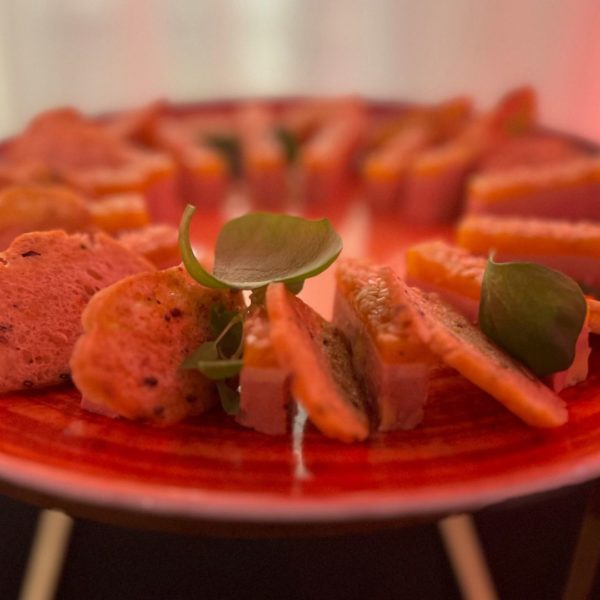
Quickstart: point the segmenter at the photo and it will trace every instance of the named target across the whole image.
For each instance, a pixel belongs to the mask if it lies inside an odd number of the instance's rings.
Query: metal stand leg
[[[600,481],[597,481],[591,491],[572,561],[563,598],[567,600],[584,600],[589,599],[600,559]]]
[[[24,576],[20,593],[19,600],[52,600],[55,595],[68,545],[73,522],[71,518],[61,512],[52,510],[42,510],[39,515],[36,530]]]
[[[482,549],[476,529],[471,516],[464,514],[445,518],[438,522],[438,528],[463,598],[467,600],[497,600],[498,596]]]

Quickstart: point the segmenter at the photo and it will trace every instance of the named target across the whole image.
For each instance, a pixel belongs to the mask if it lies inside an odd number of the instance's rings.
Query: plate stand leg
[[[44,510],[39,513],[37,525],[20,592],[19,600],[52,600],[55,595],[66,553],[73,523],[72,519],[62,512],[51,510]]]
[[[591,597],[591,592],[600,559],[600,480],[595,483],[591,491],[584,515],[565,588],[563,600],[585,600]]]
[[[487,563],[472,517],[466,514],[448,516],[438,522],[438,529],[463,599],[468,600],[497,600],[498,596]]]

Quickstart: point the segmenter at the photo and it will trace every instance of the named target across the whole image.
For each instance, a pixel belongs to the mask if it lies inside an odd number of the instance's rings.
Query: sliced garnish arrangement
[[[188,234],[194,207],[187,207],[180,226],[180,246],[185,268],[199,284],[211,288],[250,291],[250,306],[231,311],[218,306],[211,311],[212,341],[205,342],[187,357],[182,367],[196,370],[216,382],[223,407],[230,414],[239,414],[237,379],[244,366],[244,320],[250,309],[262,306],[268,316],[270,345],[281,366],[281,389],[288,373],[294,398],[305,408],[311,420],[325,435],[345,441],[365,440],[381,418],[376,395],[359,363],[367,360],[356,336],[326,321],[296,297],[305,279],[321,273],[337,259],[343,244],[327,220],[310,221],[297,217],[264,213],[247,214],[224,225],[217,239],[212,273],[195,258]],[[385,292],[372,309],[395,320],[399,310],[406,311],[402,327],[414,330],[412,345],[423,344],[422,356],[436,356],[491,395],[526,422],[536,427],[555,427],[567,421],[565,403],[535,376],[542,377],[567,369],[573,362],[576,344],[586,320],[587,304],[578,284],[563,274],[533,263],[497,263],[490,258],[482,278],[478,328],[440,300],[408,286],[398,278],[398,296]],[[413,363],[400,361],[398,369],[411,369],[410,377],[417,376]],[[418,372],[426,390],[429,372],[427,367]],[[372,282],[372,277],[361,284],[364,296]],[[422,364],[435,368],[435,361],[430,358]],[[362,302],[361,292],[357,288],[357,302]]]

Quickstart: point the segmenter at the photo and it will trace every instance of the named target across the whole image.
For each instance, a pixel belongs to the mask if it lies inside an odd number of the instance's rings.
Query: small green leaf
[[[240,145],[238,139],[230,135],[214,135],[206,136],[203,140],[205,144],[219,152],[226,161],[231,175],[236,178],[240,177],[242,173],[242,158]]]
[[[284,282],[290,289],[297,289],[304,280],[322,272],[334,262],[342,249],[342,240],[327,219],[311,220],[289,215],[260,212],[250,213],[226,223],[220,231],[216,244],[213,274],[209,273],[194,256],[189,233],[191,220],[196,208],[188,204],[184,212],[179,231],[179,244],[183,262],[190,276],[206,287],[253,290],[264,287],[273,282]]]
[[[209,379],[214,380],[221,380],[230,378],[238,375],[243,366],[243,360],[239,359],[224,359],[220,357],[218,348],[216,342],[205,342],[184,361],[182,367],[188,369],[195,369],[199,371]]]
[[[299,143],[296,137],[291,131],[281,126],[275,129],[274,134],[282,147],[288,164],[293,164],[297,159],[299,152]]]
[[[218,360],[219,356],[218,348],[216,343],[211,341],[212,342],[206,342],[202,344],[189,356],[185,360],[182,365],[183,368],[189,369],[193,369],[197,368],[197,363],[208,361],[208,362]]]
[[[587,308],[585,299],[577,283],[562,273],[537,264],[524,262],[496,263],[489,258],[483,278],[479,311],[479,324],[483,332],[514,357],[520,360],[540,377],[567,369],[572,364],[575,354],[575,346],[584,323]]]
[[[194,367],[209,379],[214,380],[222,380],[231,378],[239,374],[243,366],[243,360],[239,359],[217,359],[219,360],[207,361],[197,361]]]
[[[327,219],[311,220],[288,215],[258,212],[248,214],[230,221],[223,226],[217,240],[215,252],[214,277],[232,288],[251,290],[281,280],[287,284],[297,283],[320,273],[333,263],[342,249],[342,241]]]
[[[238,392],[234,390],[224,381],[220,381],[217,383],[217,387],[222,407],[226,413],[233,416],[239,414],[240,408],[240,396]]]
[[[226,310],[222,304],[216,304],[211,307],[211,314],[210,318],[211,332],[215,338],[221,337],[218,346],[220,356],[232,357],[237,351],[242,343],[243,333],[243,316],[239,311],[231,310]],[[227,328],[225,335],[221,336]]]

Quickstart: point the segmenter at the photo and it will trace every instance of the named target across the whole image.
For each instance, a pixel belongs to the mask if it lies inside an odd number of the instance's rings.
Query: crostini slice
[[[435,295],[423,292],[417,288],[410,288],[401,282],[401,289],[417,331],[424,343],[447,364],[460,372],[463,376],[488,393],[525,422],[536,427],[557,427],[567,422],[568,414],[565,403],[527,369],[492,343],[484,334],[465,317],[443,302]]]
[[[430,369],[439,362],[418,336],[413,326],[411,314],[408,310],[401,294],[399,280],[390,268],[377,266],[367,261],[356,259],[341,259],[337,265],[333,321],[347,337],[351,346],[354,369],[366,385],[367,390],[376,407],[377,428],[382,431],[413,428],[421,422],[427,397]]]
[[[155,269],[150,263],[105,234],[67,234],[62,231],[26,233],[16,238],[6,251],[0,253],[0,393],[9,391],[43,387],[69,381],[69,361],[73,347],[82,330],[81,314],[91,297],[101,289],[129,275]]]
[[[289,292],[283,283],[270,284],[265,298],[271,330],[271,338],[279,363],[290,369],[291,377],[291,388],[293,396],[304,408],[313,424],[325,435],[346,442],[366,440],[370,429],[367,398],[353,371],[352,362],[347,343],[339,329],[325,320],[301,300]]]
[[[203,288],[190,278],[181,265],[167,270],[136,274],[118,282],[94,296],[82,315],[83,333],[75,345],[71,360],[72,379],[84,398],[84,407],[103,413],[111,413],[122,417],[159,424],[171,424],[191,415],[203,413],[217,401],[215,384],[197,371],[182,368],[182,363],[200,344],[211,339],[210,315],[212,306],[220,302],[228,310],[239,306],[240,293]]]

